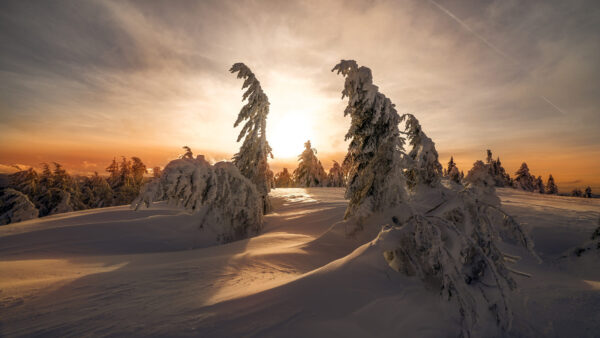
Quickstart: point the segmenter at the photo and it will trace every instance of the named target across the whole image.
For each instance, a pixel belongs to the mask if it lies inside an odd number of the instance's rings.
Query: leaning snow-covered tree
[[[330,187],[341,187],[345,186],[345,180],[344,173],[342,168],[337,161],[333,161],[333,166],[329,170],[327,177],[327,186]]]
[[[403,201],[405,193],[405,181],[402,169],[402,157],[404,141],[398,128],[400,117],[390,99],[383,95],[373,83],[371,70],[365,66],[359,67],[354,60],[343,60],[332,69],[345,77],[345,83],[341,98],[348,97],[348,104],[343,114],[351,117],[351,125],[345,137],[350,143],[344,163],[349,163],[349,169],[346,196],[350,201],[344,217],[367,215],[372,212],[382,211],[399,204]]]
[[[316,156],[317,150],[311,147],[311,143],[309,139],[304,145],[306,149],[299,155],[298,159],[299,163],[297,168],[293,171],[294,180],[297,185],[301,187],[319,187],[324,185],[327,176],[321,163]]]
[[[354,61],[343,61],[334,68],[346,76],[346,85],[343,94],[350,97],[346,113],[352,117],[351,127],[346,137],[352,139],[347,156],[352,164],[347,194],[350,199],[347,215],[374,214],[366,222],[378,222],[384,218],[390,221],[371,244],[383,249],[384,258],[393,269],[409,276],[417,277],[429,288],[438,292],[456,305],[460,320],[459,336],[479,336],[487,334],[490,325],[500,330],[493,335],[503,336],[510,329],[512,316],[509,293],[516,286],[497,243],[501,240],[524,246],[533,254],[532,244],[517,222],[499,208],[499,200],[495,195],[494,182],[481,160],[465,179],[470,183],[466,188],[461,186],[427,185],[430,189],[419,189],[407,194],[402,169],[427,182],[440,182],[441,170],[437,165],[427,165],[433,157],[427,156],[423,161],[403,160],[403,141],[397,128],[399,118],[392,103],[373,86],[370,69],[358,66]],[[434,143],[430,142],[428,153],[436,153]],[[346,229],[351,218],[340,224]],[[381,226],[382,222],[363,226]]]
[[[194,159],[184,158],[171,161],[164,169],[159,179],[153,180],[144,187],[140,195],[133,203],[136,210],[143,206],[150,207],[152,202],[165,200],[172,205],[182,207],[198,216],[201,229],[209,228],[217,234],[216,241],[227,242],[244,238],[261,231],[263,222],[262,198],[255,185],[240,173],[239,169],[230,162],[219,162],[213,166],[205,160],[203,155],[199,155]]]
[[[418,119],[413,114],[404,114],[401,119],[406,121],[405,125],[405,129],[409,144],[412,148],[406,157],[410,164],[407,164],[407,168],[405,172],[407,179],[407,184],[409,188],[413,188],[418,185],[425,185],[431,187],[437,186],[440,182],[440,178],[442,174],[442,167],[438,159],[438,154],[435,148],[435,144],[423,131]]]
[[[239,169],[242,174],[255,184],[259,193],[262,197],[263,205],[263,212],[266,213],[271,210],[271,205],[268,196],[271,187],[270,182],[269,173],[268,156],[272,156],[272,150],[267,141],[266,134],[266,122],[269,111],[269,101],[254,73],[244,63],[235,63],[230,70],[231,73],[237,73],[237,78],[244,78],[242,89],[246,89],[243,95],[243,99],[248,101],[242,108],[234,125],[236,127],[244,122],[242,129],[237,139],[238,142],[244,138],[240,151],[233,156],[233,162]]]

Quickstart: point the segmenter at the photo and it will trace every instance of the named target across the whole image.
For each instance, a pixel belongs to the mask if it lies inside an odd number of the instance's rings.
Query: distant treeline
[[[536,176],[530,173],[527,163],[523,162],[519,169],[515,173],[514,177],[510,176],[503,167],[499,157],[494,159],[492,155],[492,151],[488,149],[487,156],[485,164],[497,187],[510,187],[531,192],[537,192],[543,194],[558,194],[558,188],[551,173],[545,184],[541,176]],[[447,169],[444,169],[444,176],[459,183],[461,182],[464,176],[462,172],[458,170],[453,158],[451,156]],[[595,197],[592,193],[591,187],[589,185],[583,192],[579,189],[575,189],[569,194],[561,194],[559,195],[591,198]]]
[[[147,168],[140,158],[136,157],[127,158],[123,157],[121,161],[114,159],[106,169],[108,177],[100,176],[96,171],[92,176],[70,175],[61,164],[55,162],[51,164],[43,163],[41,173],[32,168],[16,172],[5,177],[0,194],[0,224],[6,224],[27,219],[60,213],[88,209],[129,204],[138,196],[141,188],[147,179],[144,175],[148,172]],[[160,168],[156,167],[152,171],[155,176],[160,175]]]
[[[273,176],[273,187],[343,187],[347,185],[348,170],[349,166],[346,160],[341,166],[335,160],[331,169],[326,173],[321,163],[316,156],[317,152],[308,141],[305,145],[305,150],[299,156],[299,165],[291,174],[287,167]],[[515,176],[511,177],[503,167],[499,157],[493,158],[492,151],[488,149],[485,163],[481,162],[487,168],[490,175],[494,180],[496,187],[509,187],[526,191],[544,194],[558,194],[558,187],[551,173],[545,183],[542,177],[533,175],[529,170],[527,163],[523,162],[520,168],[515,172]],[[452,156],[443,171],[443,177],[461,184],[465,176],[463,171],[458,168]],[[577,188],[572,190],[570,194],[563,193],[559,195],[591,198],[595,197],[590,186],[582,190]]]

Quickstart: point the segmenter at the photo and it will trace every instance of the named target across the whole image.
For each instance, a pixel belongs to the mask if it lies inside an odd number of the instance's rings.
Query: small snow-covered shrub
[[[39,211],[26,195],[18,191],[11,188],[5,188],[0,191],[0,225],[18,222],[38,217]]]
[[[181,207],[198,215],[200,229],[208,225],[217,231],[219,241],[227,242],[244,238],[261,231],[263,222],[263,209],[262,198],[253,183],[242,175],[239,170],[234,164],[227,162],[221,162],[211,165],[200,155],[196,159],[184,158],[171,161],[165,168],[159,178],[147,184],[138,198],[133,202],[133,206],[137,209],[144,205],[148,207],[155,201],[166,200],[169,204]]]

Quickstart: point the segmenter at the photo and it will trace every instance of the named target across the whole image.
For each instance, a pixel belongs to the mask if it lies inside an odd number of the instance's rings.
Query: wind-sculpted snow
[[[255,185],[242,175],[236,166],[228,162],[221,162],[211,165],[201,155],[194,159],[187,158],[171,161],[165,168],[160,178],[148,184],[133,204],[137,210],[144,205],[148,207],[155,201],[165,200],[170,204],[187,209],[197,215],[200,228],[207,226],[217,229],[218,241],[227,242],[244,238],[257,233],[262,229],[263,220],[261,195],[257,191]]]

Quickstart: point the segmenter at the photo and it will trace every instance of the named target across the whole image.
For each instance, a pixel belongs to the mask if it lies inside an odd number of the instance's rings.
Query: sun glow
[[[295,158],[303,151],[305,141],[314,139],[312,124],[312,119],[306,118],[312,115],[296,112],[289,112],[282,116],[269,121],[269,124],[267,136],[269,143],[273,150],[274,157],[279,158]]]

